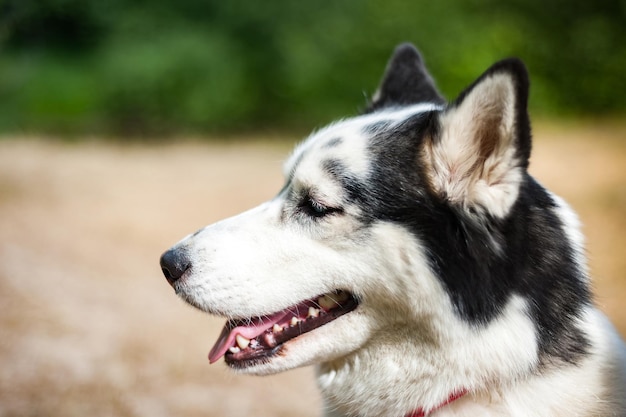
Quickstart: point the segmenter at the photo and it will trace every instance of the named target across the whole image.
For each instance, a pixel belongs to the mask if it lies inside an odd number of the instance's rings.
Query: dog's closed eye
[[[298,207],[300,211],[309,216],[313,218],[321,218],[331,214],[340,213],[343,211],[341,208],[328,206],[322,203],[311,196],[307,194],[302,200]]]

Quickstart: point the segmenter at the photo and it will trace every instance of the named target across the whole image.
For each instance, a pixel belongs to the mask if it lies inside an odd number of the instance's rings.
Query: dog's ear
[[[433,80],[427,71],[420,55],[416,48],[412,44],[406,43],[398,46],[391,57],[380,85],[373,97],[365,112],[369,113],[385,107],[396,106],[403,106],[425,102],[445,105],[445,101],[438,92]]]
[[[496,63],[488,70],[439,115],[437,127],[427,138],[422,149],[422,156],[430,183],[434,191],[450,203],[470,210],[489,214],[500,218],[506,216],[517,197],[521,180],[527,167],[531,148],[530,129],[527,106],[529,88],[528,75],[524,65],[519,59],[508,59]]]

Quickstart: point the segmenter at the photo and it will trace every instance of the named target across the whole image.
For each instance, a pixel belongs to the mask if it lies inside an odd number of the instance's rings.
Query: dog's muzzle
[[[191,263],[185,251],[179,248],[172,248],[163,253],[160,259],[160,263],[162,271],[169,284],[173,286],[184,274],[188,270],[191,265]]]

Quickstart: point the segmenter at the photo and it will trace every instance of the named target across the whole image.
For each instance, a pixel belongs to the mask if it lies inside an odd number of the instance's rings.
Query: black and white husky
[[[581,233],[576,216],[563,200],[543,188],[527,171],[532,144],[527,107],[529,84],[524,64],[513,58],[496,63],[448,105],[437,90],[413,45],[400,45],[393,54],[379,89],[363,115],[339,121],[311,135],[293,154],[285,166],[285,185],[276,197],[254,209],[202,229],[170,248],[161,258],[162,271],[179,296],[200,310],[226,318],[226,325],[208,356],[211,363],[224,357],[226,364],[240,372],[263,376],[314,363],[328,416],[538,416],[626,416],[626,373],[623,343],[605,316],[593,305]]]

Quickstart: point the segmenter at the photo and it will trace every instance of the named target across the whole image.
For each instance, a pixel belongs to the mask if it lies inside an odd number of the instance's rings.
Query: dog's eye
[[[339,212],[341,209],[326,206],[311,197],[306,197],[300,205],[301,210],[306,214],[312,217],[319,218],[323,217],[329,214]]]

